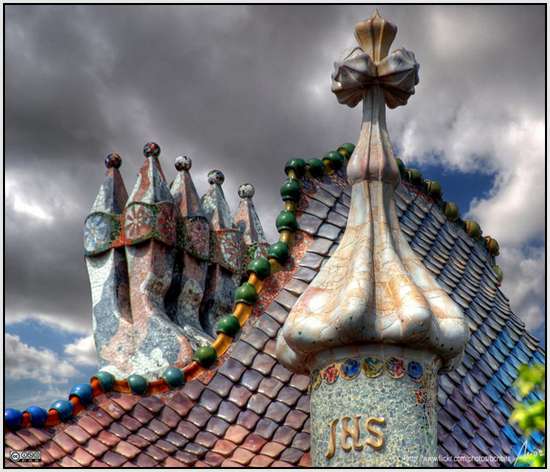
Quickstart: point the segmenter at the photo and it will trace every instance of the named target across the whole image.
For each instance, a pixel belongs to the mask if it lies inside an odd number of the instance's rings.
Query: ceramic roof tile
[[[252,460],[249,465],[250,467],[261,468],[269,467],[270,465],[273,461],[273,459],[267,456],[260,454],[255,456]]]
[[[237,417],[240,411],[239,407],[232,403],[228,401],[223,401],[220,405],[217,415],[220,418],[232,424]]]
[[[158,462],[162,461],[168,457],[168,454],[161,449],[154,445],[149,445],[144,451],[144,452]]]
[[[249,434],[249,431],[245,428],[239,425],[232,425],[227,430],[224,438],[233,443],[237,444],[241,444],[246,436]]]
[[[252,430],[259,420],[260,417],[254,412],[248,409],[247,410],[241,411],[237,417],[236,424],[242,426],[248,430]]]
[[[229,356],[234,359],[238,359],[240,363],[244,364],[246,366],[250,366],[252,363],[258,351],[254,347],[247,343],[241,340],[234,345]]]
[[[263,448],[261,451],[262,454],[272,458],[274,459],[278,457],[286,448],[287,447],[283,444],[276,442],[268,442]]]
[[[147,446],[152,442],[148,440],[141,436],[136,434],[132,434],[126,438],[126,441],[135,446],[141,449],[146,447]]]
[[[200,396],[199,404],[211,413],[216,411],[218,407],[222,400],[222,397],[221,397],[213,391],[209,389],[205,389],[202,393],[201,398]],[[179,421],[179,417],[178,418]]]
[[[215,468],[220,466],[224,460],[224,458],[222,455],[211,452],[209,452],[205,455],[204,460],[204,462],[208,464],[210,467],[214,467]]]
[[[263,418],[256,424],[255,432],[266,439],[270,439],[273,435],[278,426],[277,423],[267,418]]]

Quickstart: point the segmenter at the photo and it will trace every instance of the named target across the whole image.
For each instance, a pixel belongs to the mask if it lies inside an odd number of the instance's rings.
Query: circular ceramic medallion
[[[98,214],[93,214],[88,217],[85,223],[84,232],[84,246],[86,251],[90,253],[100,250],[104,250],[111,242],[111,234],[112,230],[111,219],[109,215],[96,213]]]
[[[337,379],[339,374],[338,373],[338,369],[336,364],[331,364],[322,371],[321,374],[322,378],[329,384],[330,384],[334,383]]]
[[[390,357],[386,362],[386,369],[388,373],[392,378],[397,379],[402,378],[405,373],[404,363],[402,359],[399,359],[395,357]]]
[[[383,361],[377,358],[372,357],[368,357],[363,360],[362,367],[364,372],[367,377],[371,378],[378,377],[382,372],[384,366]]]
[[[416,381],[420,380],[423,374],[423,368],[421,364],[415,361],[410,361],[408,364],[407,368],[407,372],[410,378]]]
[[[341,363],[340,368],[340,372],[342,377],[347,380],[350,380],[356,377],[359,373],[361,368],[359,360],[353,359],[347,359]]]
[[[147,206],[140,204],[131,205],[126,211],[125,218],[125,226],[124,226],[126,238],[132,240],[147,236],[152,229],[154,218],[152,210]]]
[[[173,207],[170,205],[163,205],[159,207],[159,211],[157,215],[157,230],[161,239],[169,244],[175,244],[175,238],[176,224],[173,212]]]

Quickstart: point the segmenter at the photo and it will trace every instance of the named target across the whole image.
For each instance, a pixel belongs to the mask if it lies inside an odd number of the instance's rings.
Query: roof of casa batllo
[[[51,427],[27,427],[5,433],[5,466],[130,467],[306,467],[310,466],[309,377],[292,373],[277,362],[275,354],[275,339],[292,307],[336,248],[346,225],[351,197],[344,166],[335,173],[314,178],[308,175],[301,178],[302,189],[296,212],[298,227],[289,259],[282,269],[266,280],[251,316],[231,345],[212,367],[200,370],[182,386],[165,392],[147,395],[100,391],[83,410],[67,421]],[[523,445],[529,450],[537,449],[545,440],[540,436],[522,437],[519,429],[508,420],[514,405],[519,398],[512,386],[521,364],[544,362],[544,351],[528,332],[520,318],[511,311],[508,300],[499,288],[499,273],[483,239],[459,219],[453,223],[445,214],[445,205],[438,190],[425,184],[417,172],[401,168],[402,180],[396,190],[396,205],[402,231],[409,244],[444,289],[465,313],[471,334],[463,359],[456,369],[439,376],[438,401],[438,422],[439,466],[484,466],[483,456],[502,457],[501,465],[520,454]],[[33,463],[11,462],[10,453],[23,450],[40,450],[41,461]],[[450,461],[453,456],[473,456],[474,461]]]

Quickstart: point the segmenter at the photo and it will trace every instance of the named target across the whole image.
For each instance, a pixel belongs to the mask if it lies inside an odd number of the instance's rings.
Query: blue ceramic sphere
[[[61,420],[65,421],[71,418],[73,414],[73,407],[71,402],[67,400],[58,400],[51,405],[51,409],[53,409],[57,411]]]
[[[22,413],[18,410],[11,408],[7,408],[4,413],[4,418],[6,426],[11,430],[15,430],[21,427],[22,419]]]
[[[46,410],[40,407],[36,406],[31,406],[26,410],[31,416],[31,425],[35,427],[42,427],[45,425],[48,415]]]
[[[78,384],[73,387],[70,392],[69,397],[76,396],[80,399],[81,403],[85,405],[91,403],[93,396],[92,388],[90,384],[86,384]]]

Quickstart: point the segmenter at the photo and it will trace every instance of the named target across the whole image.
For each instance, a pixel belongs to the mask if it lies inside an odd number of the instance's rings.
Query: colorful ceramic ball
[[[42,427],[46,424],[48,414],[46,410],[40,407],[36,406],[30,406],[26,411],[30,414],[31,418],[31,425],[34,427]]]
[[[113,386],[114,386],[115,378],[111,373],[104,371],[98,371],[93,378],[97,378],[97,379],[100,383],[103,392],[107,392],[111,390],[112,390]]]
[[[250,273],[255,273],[257,277],[261,280],[265,279],[270,275],[271,271],[271,266],[267,258],[263,257],[258,257],[249,263],[247,270]]]
[[[285,167],[285,172],[288,176],[290,170],[293,170],[297,178],[304,176],[306,168],[306,163],[304,159],[291,159],[286,162]]]
[[[66,421],[72,417],[73,413],[73,406],[71,402],[67,400],[58,400],[52,404],[50,408],[56,410],[58,414],[61,421]]]
[[[311,176],[315,177],[319,177],[323,175],[324,170],[324,166],[321,160],[319,159],[309,159],[307,165]]]
[[[92,388],[90,384],[81,384],[74,385],[69,394],[69,400],[73,395],[80,399],[81,403],[85,405],[91,403],[93,397],[93,393]]]
[[[214,185],[212,184],[222,185],[224,182],[225,178],[223,173],[219,170],[213,170],[208,173],[208,180],[209,184]]]
[[[250,305],[254,304],[257,300],[258,297],[255,286],[247,282],[245,282],[235,290],[235,303],[244,303]]]
[[[202,346],[197,349],[193,358],[196,361],[202,366],[206,368],[210,367],[212,365],[216,362],[217,358],[217,353],[215,349],[211,346]]]
[[[181,369],[174,367],[168,367],[164,372],[162,376],[163,378],[170,387],[177,387],[183,385],[185,378],[183,371]]]
[[[282,210],[279,214],[276,220],[276,226],[279,231],[287,230],[293,232],[298,229],[298,224],[295,216],[293,212],[286,210]]]
[[[444,208],[444,213],[447,218],[451,221],[455,221],[459,216],[459,211],[458,207],[455,203],[451,202],[446,202]]]
[[[132,393],[137,394],[142,394],[146,393],[148,386],[148,382],[142,375],[133,374],[128,377],[128,384]]]
[[[181,171],[188,171],[191,169],[192,165],[192,159],[187,156],[179,156],[175,159],[175,163],[174,163],[176,170]]]
[[[228,336],[233,337],[239,332],[241,327],[238,319],[234,314],[229,314],[219,319],[216,326],[216,333],[222,333]]]
[[[143,153],[145,157],[158,157],[160,154],[160,147],[157,143],[151,142],[145,144],[143,149]]]
[[[280,189],[280,193],[284,201],[293,201],[295,202],[299,200],[300,196],[300,190],[301,190],[299,182],[295,179],[287,179]]]
[[[255,189],[253,185],[249,183],[245,183],[240,185],[238,190],[238,194],[241,199],[247,198],[251,198],[253,197],[255,193]]]
[[[106,156],[105,161],[105,166],[108,168],[116,168],[116,169],[120,168],[122,160],[120,155],[117,153],[111,153]]]
[[[289,248],[287,244],[283,241],[279,241],[271,245],[268,249],[268,258],[273,258],[278,262],[282,264],[287,260],[290,254]]]
[[[9,408],[4,411],[4,420],[7,427],[12,430],[15,430],[21,427],[22,421],[22,413],[18,410],[11,408]]]

